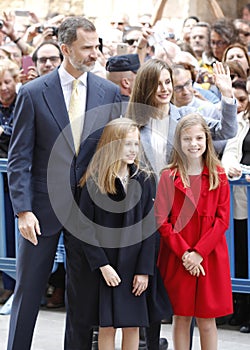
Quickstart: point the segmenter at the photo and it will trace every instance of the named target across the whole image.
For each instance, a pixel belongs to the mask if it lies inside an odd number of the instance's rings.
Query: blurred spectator
[[[190,44],[190,43],[183,41],[177,41],[177,44],[178,46],[181,50],[182,51],[188,52],[195,57],[195,54]]]
[[[245,5],[244,5],[242,9],[242,19],[249,21],[250,21],[250,3],[249,3]]]
[[[101,32],[102,44],[102,52],[106,60],[110,57],[116,55],[117,55],[117,45],[118,43],[122,43],[123,34],[124,33],[119,30],[114,28],[107,28],[107,26],[102,28]]]
[[[242,80],[236,80],[233,84],[233,90],[238,102],[238,131],[236,136],[232,139],[228,141],[222,156],[222,163],[230,180],[238,180],[242,175],[242,166],[250,167],[250,153],[249,140],[250,136],[249,129],[249,108],[248,93],[246,89],[246,82]],[[235,278],[248,279],[248,240],[247,238],[248,222],[247,201],[246,186],[233,186],[234,212],[234,246],[235,250],[234,254],[235,258]],[[233,326],[240,325],[240,332],[245,333],[250,333],[250,295],[243,293],[234,293],[234,312],[228,323]],[[248,182],[250,179],[249,175],[245,175]]]
[[[234,97],[236,98],[237,102],[237,113],[239,113],[249,111],[249,103],[248,94],[246,88],[246,80],[242,79],[236,79],[232,84]]]
[[[217,87],[221,90],[221,94],[225,96],[222,98],[221,111],[212,103],[208,101],[204,101],[194,96],[193,81],[194,77],[191,71],[180,65],[172,66],[173,88],[173,96],[172,100],[173,104],[180,108],[185,106],[192,107],[196,113],[197,112],[209,120],[219,120],[223,121],[225,129],[223,129],[223,132],[227,132],[228,130],[232,128],[231,132],[232,131],[236,132],[237,128],[236,115],[236,105],[234,99],[228,101],[229,93],[233,98],[232,89],[232,84],[227,72],[223,84]],[[224,139],[219,141],[214,141],[214,145],[217,152],[219,155],[221,153],[225,144]],[[235,114],[234,127],[229,122],[232,116],[232,113]],[[227,135],[225,133],[225,140],[227,139]]]
[[[39,45],[33,53],[32,55],[32,59],[35,64],[38,76],[41,76],[50,72],[60,65],[63,59],[59,44],[53,41],[44,41]],[[32,72],[30,70],[29,75],[29,80],[31,80],[31,76]]]
[[[13,61],[18,65],[19,69],[22,69],[22,53],[19,47],[13,42],[9,42],[2,46],[2,49],[6,51],[9,55],[9,58]]]
[[[231,20],[224,18],[222,18],[217,20],[211,25],[210,42],[211,47],[213,55],[216,60],[221,61],[225,50],[229,45],[234,43],[238,40],[237,36],[237,32]]]
[[[250,22],[247,20],[239,19],[235,19],[233,23],[234,23],[235,28],[237,29],[239,38],[242,44],[246,46],[248,49],[249,52],[250,48]]]
[[[107,74],[106,73],[107,79],[111,81],[119,86],[123,102],[128,102],[134,83],[137,71],[140,67],[140,63],[139,58],[137,54],[128,54],[126,55],[115,56],[108,59],[106,66]]]
[[[223,62],[236,61],[240,63],[243,69],[247,76],[249,75],[250,69],[250,61],[248,53],[246,46],[243,45],[239,43],[235,43],[230,45],[225,49],[222,59]]]
[[[182,30],[182,40],[189,43],[190,41],[190,35],[192,27],[199,22],[199,18],[195,16],[189,16],[184,20]]]
[[[10,55],[9,52],[6,51],[4,46],[0,46],[0,59],[2,59],[6,58],[10,59]]]
[[[129,54],[131,53],[135,53],[135,51],[138,45],[138,42],[142,32],[140,27],[132,26],[134,27],[129,27],[124,33],[123,38],[123,42],[127,44],[128,44],[128,49],[127,53]]]
[[[232,81],[233,82],[238,79],[242,79],[245,80],[247,79],[247,75],[242,66],[238,61],[227,61],[226,64],[229,67],[230,71],[230,77]]]
[[[123,13],[124,14],[119,13],[114,15],[113,15],[110,20],[110,23],[112,27],[119,30],[123,32],[127,29],[129,28],[129,18],[127,14]]]
[[[14,116],[14,109],[16,98],[16,85],[19,80],[19,68],[15,63],[8,59],[1,59],[0,62],[0,158],[7,158],[10,139],[12,131]],[[4,180],[4,200],[5,208],[6,230],[6,256],[13,258],[15,257],[15,228],[14,215],[9,195],[7,179],[7,175],[5,173]],[[4,304],[13,293],[15,284],[15,280],[5,273],[3,273],[2,276],[4,289],[0,296],[0,304]]]
[[[204,84],[197,83],[198,79],[200,79],[201,74],[201,70],[199,69],[198,62],[190,53],[181,51],[182,52],[178,53],[174,59],[174,63],[182,66],[186,69],[190,71],[192,80],[193,82],[194,96],[199,98],[203,100],[213,102],[211,103],[215,104],[221,101],[220,100],[216,94],[210,90],[206,88],[202,88]],[[203,81],[208,73],[207,71],[204,71],[203,77]]]
[[[32,46],[27,43],[23,38],[22,35],[19,34],[15,28],[15,15],[11,13],[3,12],[3,26],[0,30],[0,32],[1,32],[6,35],[9,39],[11,41],[18,46],[18,47],[21,51],[23,55],[27,55],[31,53],[34,50]]]
[[[209,43],[210,37],[210,26],[208,23],[204,22],[199,22],[193,26],[190,33],[190,45],[196,57],[200,62],[201,65],[203,54],[206,53],[211,50],[210,47]]]
[[[151,28],[151,24],[152,16],[151,14],[144,14],[138,17],[138,24],[142,26],[142,27]]]

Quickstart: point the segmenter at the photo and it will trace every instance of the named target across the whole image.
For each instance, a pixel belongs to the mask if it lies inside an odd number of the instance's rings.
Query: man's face
[[[13,101],[16,95],[16,82],[14,78],[12,77],[11,73],[7,70],[1,75],[0,76],[0,99],[1,103],[5,106],[9,106]]]
[[[174,72],[173,75],[173,88],[174,92],[173,96],[174,100],[174,104],[178,107],[185,106],[189,104],[192,100],[194,95],[193,90],[192,83],[192,79],[190,71],[183,69],[178,69],[178,72]]]
[[[249,21],[250,21],[250,13],[248,9],[246,8],[244,8],[242,12],[242,19]]]
[[[239,37],[241,41],[244,45],[248,46],[250,42],[250,25],[246,23],[239,23],[236,27],[238,31],[239,35]]]
[[[208,39],[209,41],[208,34],[208,30],[206,27],[202,27],[196,26],[192,28],[190,36],[190,44],[194,52],[199,58],[202,56],[202,52],[206,51],[208,46]]]
[[[38,58],[36,64],[37,70],[39,75],[41,76],[46,74],[52,71],[61,64],[61,60],[59,51],[54,45],[50,44],[45,44],[47,45],[44,45],[38,50],[37,57]]]
[[[133,30],[127,34],[126,37],[125,43],[129,44],[128,45],[128,54],[134,53],[135,50],[138,45],[138,41],[141,35],[141,31],[135,30]]]
[[[82,73],[90,71],[93,68],[98,57],[99,47],[99,40],[98,36],[96,32],[85,32],[82,28],[78,28],[77,33],[77,39],[69,46],[63,44],[61,48],[64,55],[64,65],[66,69],[69,73],[73,75],[77,74],[79,77]]]

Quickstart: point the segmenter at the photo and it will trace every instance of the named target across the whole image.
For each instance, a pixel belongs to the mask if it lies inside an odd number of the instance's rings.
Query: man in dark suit
[[[11,197],[15,213],[18,217],[20,236],[17,264],[16,286],[11,314],[8,344],[8,350],[27,350],[31,348],[32,337],[41,299],[52,267],[59,237],[62,230],[65,235],[65,246],[67,253],[67,274],[70,278],[67,282],[67,317],[64,350],[91,350],[92,328],[91,322],[86,328],[86,319],[83,327],[85,299],[74,293],[78,286],[71,285],[72,281],[84,278],[84,256],[79,269],[71,243],[75,241],[77,209],[78,183],[93,154],[103,127],[111,119],[119,116],[120,94],[117,86],[89,72],[93,67],[97,59],[99,42],[95,27],[91,22],[81,16],[67,17],[59,28],[58,38],[64,59],[61,66],[52,72],[25,85],[20,89],[16,103],[14,128],[10,146],[8,170]],[[72,123],[70,124],[68,111],[74,79],[79,79],[78,92],[82,102],[80,116],[82,138],[79,149],[75,150],[75,146]],[[79,309],[82,316],[79,320]]]

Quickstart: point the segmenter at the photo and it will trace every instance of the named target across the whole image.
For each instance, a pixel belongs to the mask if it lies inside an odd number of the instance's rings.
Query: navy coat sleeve
[[[105,265],[110,264],[104,250],[100,245],[96,236],[95,231],[94,219],[95,211],[95,206],[88,191],[88,187],[86,184],[82,189],[79,202],[79,207],[81,211],[80,215],[79,226],[79,232],[83,242],[83,247],[84,253],[88,261],[91,271],[95,270]]]

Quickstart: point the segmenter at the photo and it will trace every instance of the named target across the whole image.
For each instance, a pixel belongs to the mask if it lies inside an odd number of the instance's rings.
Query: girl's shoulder
[[[217,168],[216,169],[218,173],[218,176],[223,179],[226,178],[227,178],[226,171],[225,173],[225,168],[221,165],[217,165]]]
[[[155,185],[157,182],[155,174],[152,172],[146,171],[142,169],[138,169],[137,173],[133,174],[135,175],[130,177],[133,179],[133,178],[135,179],[142,184],[149,185]]]
[[[168,177],[173,179],[177,177],[178,177],[179,174],[177,169],[175,168],[164,168],[161,172],[161,177],[165,178],[169,178]]]

